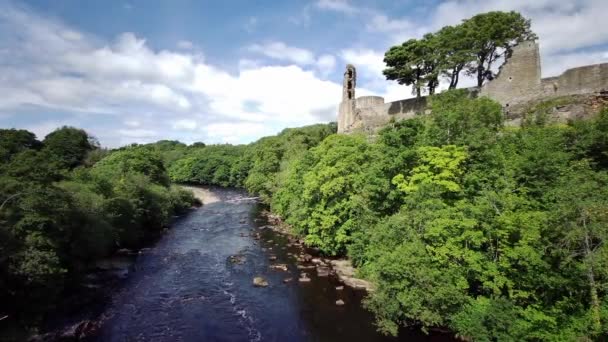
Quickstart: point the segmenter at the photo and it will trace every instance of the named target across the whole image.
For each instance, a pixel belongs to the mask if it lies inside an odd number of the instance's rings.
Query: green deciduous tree
[[[531,21],[525,18],[520,14],[514,11],[509,12],[494,11],[476,15],[463,21],[464,35],[470,37],[472,44],[470,51],[474,57],[474,64],[469,68],[468,73],[476,76],[477,82],[477,86],[481,87],[485,80],[491,80],[494,76],[492,66],[498,60],[502,57],[508,57],[513,47],[519,43],[526,40],[536,40],[536,35],[530,30]]]
[[[508,58],[514,46],[523,41],[536,39],[536,35],[530,30],[530,21],[516,12],[506,12],[494,11],[476,15],[463,21],[460,25],[447,26],[434,33],[428,33],[420,39],[410,39],[402,44],[391,47],[385,54],[384,61],[387,67],[383,72],[388,80],[396,80],[400,84],[412,86],[412,93],[420,97],[424,88],[431,95],[436,91],[441,75],[449,80],[449,89],[454,89],[458,84],[461,72],[465,72],[476,77],[478,87],[482,86],[484,81],[494,79],[494,64],[502,58]]]

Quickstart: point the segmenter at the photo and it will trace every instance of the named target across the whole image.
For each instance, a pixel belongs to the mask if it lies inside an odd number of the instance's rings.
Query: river
[[[240,190],[215,188],[211,191],[217,199],[175,221],[170,229],[155,245],[138,256],[128,277],[103,310],[100,329],[96,339],[100,341],[396,341],[376,333],[371,314],[362,308],[361,301],[364,293],[347,288],[338,291],[335,287],[341,285],[335,277],[317,277],[314,270],[309,271],[312,280],[308,283],[299,283],[297,263],[293,255],[298,253],[297,247],[287,245],[287,238],[269,229],[259,229],[267,224],[260,214],[261,205]],[[399,340],[416,341],[439,341],[450,340],[444,336],[429,336],[417,331],[406,331],[401,333]],[[269,287],[254,287],[251,280],[257,276],[263,276],[269,283]],[[270,264],[283,263],[288,265],[288,271],[270,269]],[[229,258],[234,255],[243,255],[243,263],[233,263]],[[258,241],[251,236],[259,232],[262,237]],[[342,299],[346,305],[336,306],[337,299]],[[284,279],[292,277],[293,281],[284,284]],[[276,256],[277,260],[269,261],[270,256]]]

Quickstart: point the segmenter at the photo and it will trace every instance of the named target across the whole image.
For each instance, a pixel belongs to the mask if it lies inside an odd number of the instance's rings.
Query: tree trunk
[[[477,87],[481,87],[483,84],[484,78],[483,73],[484,75],[484,69],[483,65],[480,64],[477,68]]]

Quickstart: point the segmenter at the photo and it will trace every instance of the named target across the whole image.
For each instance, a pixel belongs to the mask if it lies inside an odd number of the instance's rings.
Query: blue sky
[[[608,30],[603,29],[608,6],[607,0],[539,0],[357,1],[353,0],[241,1],[147,0],[111,1],[47,0],[15,1],[0,0],[0,122],[0,127],[28,128],[41,138],[59,126],[70,125],[84,128],[99,139],[103,145],[113,147],[135,142],[144,143],[164,139],[177,139],[189,143],[200,141],[208,143],[247,143],[285,128],[335,120],[337,104],[341,97],[341,79],[345,63],[355,64],[359,75],[357,95],[372,94],[383,96],[389,101],[411,96],[411,89],[383,80],[383,53],[390,46],[488,10],[516,10],[533,20],[533,30],[540,36],[543,76],[554,76],[571,67],[608,61]],[[472,85],[472,80],[464,79],[462,86]]]

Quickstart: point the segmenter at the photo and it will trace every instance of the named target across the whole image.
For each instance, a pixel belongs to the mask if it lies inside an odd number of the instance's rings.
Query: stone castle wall
[[[507,60],[501,67],[497,76],[480,88],[470,88],[474,96],[487,96],[499,102],[503,107],[507,116],[507,121],[516,124],[520,121],[521,112],[526,104],[558,97],[572,95],[591,95],[595,93],[608,91],[608,63],[585,66],[567,70],[559,76],[542,79],[539,48],[537,42],[527,41],[516,46]],[[385,103],[383,97],[373,96],[367,96],[354,99],[344,99],[340,105],[338,116],[338,133],[362,132],[373,133],[393,120],[399,120],[408,119],[427,112],[427,97],[408,99]],[[350,70],[354,70],[353,66],[349,65]]]

